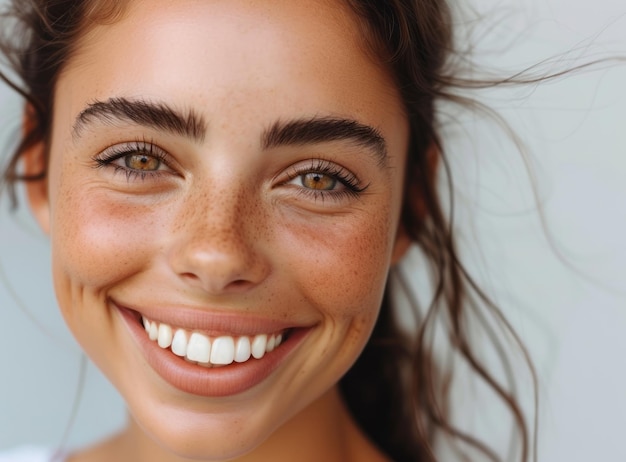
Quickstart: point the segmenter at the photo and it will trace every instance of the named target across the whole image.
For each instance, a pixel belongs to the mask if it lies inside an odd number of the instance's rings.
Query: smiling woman
[[[468,277],[456,256],[454,241],[439,200],[435,171],[443,158],[435,125],[434,104],[451,78],[443,73],[450,44],[450,18],[445,2],[289,1],[115,1],[14,1],[13,14],[30,37],[12,50],[8,40],[4,48],[22,82],[6,81],[26,98],[25,135],[5,175],[8,184],[25,179],[31,211],[51,240],[54,287],[61,313],[80,345],[121,393],[130,411],[128,426],[120,435],[93,448],[73,454],[69,460],[281,460],[324,461],[435,460],[433,432],[438,430],[498,461],[495,451],[452,426],[445,412],[446,400],[428,344],[436,311],[448,313],[452,343],[510,409],[522,439],[519,460],[528,460],[530,447],[527,424],[512,395],[488,373],[469,348],[466,320],[479,300],[493,308]],[[436,284],[430,313],[416,332],[404,333],[389,302],[388,274],[412,243],[419,245],[433,266]]]
[[[407,137],[404,109],[387,73],[361,52],[354,18],[325,5],[270,3],[255,6],[229,2],[141,3],[131,3],[120,21],[88,31],[59,77],[50,136],[47,186],[33,184],[29,189],[31,208],[51,236],[55,289],[64,318],[83,347],[121,392],[139,426],[172,452],[187,457],[224,460],[272,446],[270,442],[302,424],[312,428],[305,438],[312,446],[327,442],[317,461],[343,456],[337,445],[327,443],[353,426],[334,386],[355,360],[368,339],[377,315],[398,231]],[[27,172],[39,173],[41,151],[33,148],[24,158]],[[376,453],[357,432],[345,441],[360,452]],[[332,43],[345,43],[341,51],[328,55]],[[241,351],[240,362],[234,362],[235,342]],[[143,316],[150,336],[140,327]],[[132,66],[142,72],[128,75]],[[356,72],[362,79],[347,78]]]

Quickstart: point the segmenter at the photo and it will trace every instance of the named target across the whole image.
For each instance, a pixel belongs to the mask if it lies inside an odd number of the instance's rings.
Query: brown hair
[[[436,435],[449,436],[447,440],[457,442],[460,452],[473,447],[494,461],[502,460],[490,446],[454,426],[447,410],[451,371],[446,370],[433,358],[432,339],[437,319],[445,318],[451,347],[506,406],[513,417],[521,445],[519,460],[526,461],[531,455],[533,444],[526,420],[514,395],[490,373],[473,350],[469,339],[472,322],[483,322],[487,331],[494,324],[511,336],[527,358],[526,352],[498,309],[477,286],[460,261],[455,244],[451,220],[444,211],[435,173],[437,164],[446,170],[450,186],[449,171],[438,131],[435,104],[438,99],[464,102],[449,89],[458,86],[478,84],[456,78],[450,64],[453,53],[452,18],[446,0],[346,0],[361,22],[369,51],[393,74],[403,98],[410,125],[410,138],[401,226],[422,251],[429,263],[435,284],[433,298],[415,332],[406,332],[399,323],[391,299],[392,294],[388,284],[380,315],[371,338],[361,356],[340,383],[344,398],[352,413],[368,436],[395,461],[435,461],[434,441]],[[0,78],[26,99],[32,121],[4,172],[4,179],[15,205],[14,185],[17,180],[35,181],[45,178],[46,172],[31,178],[18,175],[19,156],[31,146],[48,138],[56,79],[73,52],[78,40],[91,24],[114,22],[123,11],[123,2],[106,2],[95,0],[14,0],[11,8],[1,19],[15,21],[0,40],[0,50],[21,82],[16,84],[0,72]],[[402,275],[391,272],[411,301],[416,317],[420,311]],[[490,335],[496,351],[503,352],[502,336]]]

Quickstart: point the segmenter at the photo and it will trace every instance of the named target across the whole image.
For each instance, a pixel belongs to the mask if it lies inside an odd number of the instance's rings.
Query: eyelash
[[[145,140],[139,141],[121,144],[111,147],[94,157],[96,168],[104,168],[111,167],[115,169],[115,173],[121,172],[125,173],[128,181],[139,179],[144,180],[147,178],[154,178],[162,176],[165,172],[162,170],[148,171],[136,170],[118,165],[112,163],[129,155],[144,155],[157,160],[163,165],[168,166],[167,159],[168,156],[166,152],[151,142]]]
[[[338,181],[345,188],[340,190],[324,190],[310,189],[303,186],[298,188],[299,193],[315,200],[322,199],[322,201],[329,197],[335,200],[339,200],[346,197],[356,198],[367,189],[368,185],[362,186],[360,180],[353,174],[344,168],[324,159],[319,158],[311,160],[309,165],[300,165],[290,168],[287,174],[287,180],[280,184],[285,185],[304,175],[314,173],[322,174]],[[136,170],[123,166],[114,164],[114,162],[129,155],[145,155],[157,160],[164,165],[168,166],[167,160],[168,154],[153,143],[145,140],[140,140],[111,147],[94,157],[96,168],[107,168],[111,167],[115,169],[115,173],[122,172],[126,175],[128,181],[139,179],[143,181],[149,178],[161,177],[165,172],[161,170],[150,171]]]
[[[287,173],[287,180],[281,183],[286,184],[304,175],[311,173],[319,173],[337,180],[346,189],[340,190],[320,190],[310,189],[303,187],[298,188],[299,193],[317,200],[322,198],[322,201],[328,197],[337,200],[347,197],[352,198],[356,198],[368,188],[368,184],[363,186],[358,178],[353,174],[347,170],[329,161],[322,159],[312,159],[309,165],[304,166],[302,165],[292,167]]]

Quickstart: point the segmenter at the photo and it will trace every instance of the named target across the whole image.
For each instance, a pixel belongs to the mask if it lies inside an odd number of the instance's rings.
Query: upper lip
[[[229,312],[190,308],[185,306],[169,306],[165,308],[159,308],[150,306],[140,307],[125,305],[111,299],[111,303],[119,309],[132,311],[138,313],[137,318],[142,315],[152,321],[165,323],[171,326],[191,330],[201,331],[211,334],[222,335],[226,334],[251,336],[259,334],[264,334],[282,331],[287,329],[312,327],[316,322],[298,323],[246,314],[239,312]]]

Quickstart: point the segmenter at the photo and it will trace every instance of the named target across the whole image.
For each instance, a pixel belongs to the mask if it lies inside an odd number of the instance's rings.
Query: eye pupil
[[[133,154],[125,157],[125,165],[129,168],[135,170],[153,171],[158,170],[161,164],[160,160],[154,157],[146,155],[140,154]]]
[[[310,189],[321,190],[331,190],[335,189],[337,181],[336,179],[330,176],[317,172],[311,172],[303,175],[302,180],[303,186],[304,186]]]

